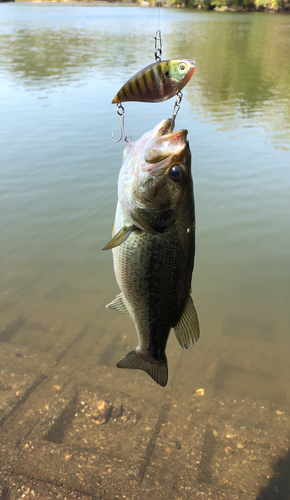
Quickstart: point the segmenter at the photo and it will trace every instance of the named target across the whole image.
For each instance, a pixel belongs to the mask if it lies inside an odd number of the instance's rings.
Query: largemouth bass
[[[129,101],[152,102],[162,102],[172,97],[180,91],[188,82],[194,73],[195,67],[195,61],[186,59],[184,60],[166,60],[152,63],[138,72],[125,83],[118,92],[111,103],[117,103]]]
[[[187,348],[190,342],[199,339],[199,327],[197,315],[191,296],[191,281],[194,262],[195,244],[195,220],[193,186],[191,171],[191,155],[187,138],[187,130],[171,131],[171,119],[164,120],[134,143],[130,142],[125,149],[118,182],[118,201],[112,239],[104,249],[112,248],[115,274],[121,293],[108,307],[119,311],[131,317],[135,325],[139,341],[138,347],[130,352],[117,363],[117,367],[145,370],[160,386],[166,386],[168,378],[168,370],[165,349],[171,328],[174,329],[177,339],[181,346]]]

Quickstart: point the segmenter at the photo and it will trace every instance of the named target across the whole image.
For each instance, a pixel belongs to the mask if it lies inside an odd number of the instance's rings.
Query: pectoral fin
[[[118,311],[130,317],[130,315],[124,302],[123,295],[121,292],[112,302],[107,305],[106,304],[106,308],[110,308],[114,310]]]
[[[194,344],[194,340],[197,341],[200,335],[198,318],[196,310],[193,303],[191,295],[189,294],[182,316],[177,324],[174,328],[175,335],[178,341],[182,347],[187,349],[191,340]]]
[[[127,227],[123,227],[109,242],[102,250],[106,250],[111,249],[120,245],[128,238],[134,227],[134,225]]]

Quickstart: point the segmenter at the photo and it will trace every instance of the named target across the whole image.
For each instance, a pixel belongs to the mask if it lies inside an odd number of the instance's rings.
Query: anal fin
[[[130,317],[130,315],[126,306],[124,302],[123,295],[121,292],[119,295],[117,295],[115,299],[110,303],[106,305],[106,308],[109,308],[120,312]]]
[[[189,294],[184,310],[180,319],[176,326],[174,327],[174,331],[177,339],[179,343],[182,347],[187,349],[189,346],[191,340],[193,344],[198,339],[200,335],[199,324],[196,310],[192,300],[191,294]]]

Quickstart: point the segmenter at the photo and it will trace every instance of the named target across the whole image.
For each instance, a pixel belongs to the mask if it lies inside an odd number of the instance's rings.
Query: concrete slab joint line
[[[64,409],[54,422],[45,435],[44,440],[48,441],[55,444],[61,444],[65,436],[67,430],[76,413],[79,401],[78,400],[78,393],[75,388],[74,394]]]
[[[55,365],[58,365],[63,358],[67,353],[73,346],[76,343],[81,339],[82,339],[89,329],[89,323],[87,322],[79,333],[75,337],[67,346],[65,349],[60,352],[55,361]]]
[[[142,483],[145,474],[149,464],[155,446],[156,440],[160,432],[161,428],[169,409],[169,404],[163,404],[160,413],[154,432],[150,439],[146,449],[143,463],[141,463],[140,468],[140,483]]]
[[[0,332],[0,341],[3,342],[9,342],[14,335],[23,327],[25,323],[24,316],[20,315],[16,320],[11,323]]]
[[[29,397],[37,388],[47,377],[46,375],[42,374],[40,374],[34,381],[31,385],[28,386],[25,392],[22,396],[22,397],[17,400],[13,406],[12,404],[11,410],[0,419],[0,427],[15,413],[18,408],[24,404]]]
[[[8,487],[3,487],[2,492],[0,498],[0,500],[10,500],[10,492]]]
[[[106,347],[101,353],[98,359],[97,364],[104,366],[109,366],[111,360],[115,352],[117,351],[118,347],[118,343],[120,340],[120,336],[117,334],[115,334],[111,341],[109,343]]]
[[[216,438],[210,426],[206,426],[201,452],[201,456],[199,465],[198,470],[198,480],[202,483],[206,483],[211,484],[212,482],[213,470],[212,461],[216,446]]]

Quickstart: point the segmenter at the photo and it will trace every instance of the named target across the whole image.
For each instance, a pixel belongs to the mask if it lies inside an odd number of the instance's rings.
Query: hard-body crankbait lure
[[[178,93],[188,82],[194,73],[196,61],[185,59],[183,60],[167,60],[154,62],[138,72],[123,85],[112,101],[112,103],[119,103],[129,101],[151,102],[153,103],[165,101]]]

